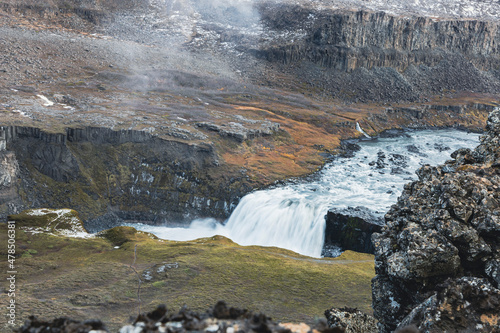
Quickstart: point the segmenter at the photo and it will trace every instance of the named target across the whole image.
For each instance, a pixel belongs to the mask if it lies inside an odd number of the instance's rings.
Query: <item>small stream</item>
[[[403,188],[404,184],[417,179],[415,172],[423,164],[438,165],[449,159],[452,152],[460,148],[473,148],[479,144],[479,135],[451,129],[429,130],[409,131],[403,136],[357,142],[360,148],[351,158],[337,158],[327,165],[311,180],[288,184],[273,188],[253,192],[243,197],[227,221],[222,224],[213,219],[194,220],[188,228],[171,228],[138,224],[127,224],[141,230],[150,232],[163,239],[183,241],[216,235],[223,235],[242,245],[274,246],[291,250],[301,254],[313,257],[321,257],[324,240],[326,212],[332,207],[343,208],[359,206],[368,207],[375,216],[383,216],[390,206],[395,203]]]

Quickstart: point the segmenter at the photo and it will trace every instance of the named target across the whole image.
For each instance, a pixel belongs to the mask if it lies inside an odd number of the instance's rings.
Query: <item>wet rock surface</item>
[[[420,180],[406,185],[401,197],[385,216],[386,224],[381,233],[373,235],[377,275],[373,281],[373,299],[374,315],[380,322],[381,332],[388,332],[405,325],[414,324],[421,330],[433,332],[450,331],[468,331],[495,332],[500,328],[498,315],[500,308],[498,300],[499,291],[500,227],[500,111],[496,110],[489,115],[486,134],[481,138],[481,143],[475,150],[461,149],[452,154],[453,159],[438,167],[424,166],[416,172]]]
[[[325,246],[337,246],[344,250],[351,250],[366,253],[373,253],[374,249],[371,239],[371,235],[376,232],[380,232],[384,223],[383,219],[375,216],[366,207],[349,207],[345,209],[334,208],[329,210],[326,216],[325,242]]]

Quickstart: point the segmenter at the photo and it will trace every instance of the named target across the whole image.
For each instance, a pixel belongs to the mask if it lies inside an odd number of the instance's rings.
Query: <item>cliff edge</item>
[[[461,149],[451,154],[454,159],[438,167],[424,166],[417,171],[419,180],[406,185],[401,197],[385,216],[386,225],[379,234],[374,234],[376,277],[372,280],[374,316],[379,320],[380,332],[388,332],[400,327],[413,324],[423,331],[430,332],[452,331],[457,332],[497,332],[500,328],[500,171],[500,109],[490,113],[486,129],[487,133],[481,138],[481,143],[475,150]]]

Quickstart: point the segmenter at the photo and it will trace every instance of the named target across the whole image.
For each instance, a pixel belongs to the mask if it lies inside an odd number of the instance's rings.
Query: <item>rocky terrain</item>
[[[131,325],[122,326],[119,333],[174,332],[197,332],[201,331],[216,332],[236,331],[241,332],[269,332],[292,333],[311,332],[313,329],[318,332],[337,332],[328,327],[325,320],[320,322],[314,328],[306,324],[277,323],[263,313],[253,313],[247,310],[227,306],[224,302],[219,301],[214,307],[205,313],[197,313],[184,307],[177,313],[168,313],[167,308],[163,305],[148,313],[139,315]],[[42,330],[59,330],[64,333],[77,332],[85,333],[90,332],[107,332],[104,323],[95,319],[81,322],[64,318],[56,319],[50,322],[44,322],[33,317],[16,331],[20,333],[30,333]]]
[[[489,115],[486,135],[482,137],[480,145],[473,151],[466,149],[459,150],[452,154],[453,160],[438,167],[424,166],[417,172],[419,180],[407,185],[398,201],[385,216],[386,224],[381,233],[374,235],[376,276],[373,282],[373,305],[375,317],[379,320],[381,332],[389,332],[400,326],[415,324],[420,330],[428,332],[467,331],[496,332],[500,327],[500,283],[499,276],[500,254],[499,250],[500,238],[500,109]]]
[[[249,191],[291,177],[303,176],[318,170],[337,149],[342,139],[360,136],[356,123],[371,136],[395,127],[463,126],[478,131],[499,99],[497,19],[491,14],[499,5],[492,2],[453,4],[441,0],[428,9],[411,2],[404,7],[394,3],[362,2],[330,2],[217,1],[38,1],[8,0],[1,3],[0,109],[5,140],[0,138],[3,166],[1,179],[18,179],[1,187],[0,216],[42,206],[77,209],[92,231],[125,221],[185,223],[195,217],[226,217],[240,197]],[[129,161],[127,150],[138,156]]]
[[[27,319],[30,314],[53,318],[65,315],[83,321],[90,316],[99,316],[112,329],[118,329],[138,305],[150,312],[165,301],[170,309],[188,303],[198,312],[225,296],[236,306],[266,311],[281,320],[306,321],[331,306],[358,307],[369,313],[369,284],[373,274],[373,257],[348,251],[339,258],[315,260],[278,249],[243,248],[220,236],[186,243],[164,242],[128,227],[117,227],[95,236],[76,238],[55,229],[77,225],[81,233],[111,228],[125,221],[182,224],[197,217],[226,218],[240,198],[250,191],[286,179],[315,173],[334,154],[345,152],[341,140],[362,136],[363,131],[373,136],[394,128],[458,127],[481,132],[489,113],[500,104],[499,3],[487,0],[357,1],[275,1],[81,0],[4,0],[0,5],[0,218],[17,221],[23,292],[19,298],[19,320]],[[497,110],[489,117],[488,132],[477,150],[456,152],[453,161],[443,166],[421,168],[418,181],[407,186],[398,204],[386,215],[386,225],[374,239],[377,276],[373,282],[374,312],[383,333],[409,324],[434,333],[446,330],[493,331],[498,328],[499,298],[498,205],[499,123]],[[347,239],[328,239],[332,243],[370,253],[369,233],[380,230],[380,223],[365,224],[370,218],[359,212],[331,212],[330,235],[340,228]],[[144,280],[141,297],[137,297],[137,271]],[[71,218],[60,220],[62,210],[29,210],[43,207],[63,209]],[[346,314],[330,310],[330,325]],[[46,324],[34,319],[25,327],[29,330]],[[261,331],[287,331],[271,323]],[[98,322],[82,322],[89,329],[102,329]],[[348,312],[372,325],[373,321],[354,311]],[[59,320],[52,325],[72,325],[78,322]],[[0,237],[6,240],[6,226],[0,223]]]
[[[345,250],[349,250],[366,253],[374,253],[374,248],[371,239],[372,234],[376,232],[380,232],[384,222],[382,218],[375,217],[369,210],[364,207],[349,207],[345,209],[334,209],[329,210],[326,216],[325,247],[333,246],[337,246]]]

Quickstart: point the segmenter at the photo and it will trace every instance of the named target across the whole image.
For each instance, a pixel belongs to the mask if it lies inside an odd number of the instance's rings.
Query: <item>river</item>
[[[338,157],[328,164],[316,175],[305,181],[292,182],[270,189],[255,191],[242,198],[227,221],[220,223],[214,219],[206,219],[194,220],[188,228],[171,228],[138,224],[127,224],[139,230],[150,232],[163,239],[183,241],[216,235],[223,235],[242,245],[274,246],[291,250],[301,254],[313,257],[320,257],[323,248],[325,227],[325,217],[327,210],[334,207],[341,208],[363,206],[370,209],[374,215],[383,216],[390,206],[395,203],[403,188],[404,184],[417,179],[415,172],[423,164],[438,165],[449,159],[452,152],[459,148],[473,148],[479,144],[479,135],[451,129],[408,131],[402,136],[367,140],[358,142],[360,150],[355,152],[354,157],[344,158]]]

